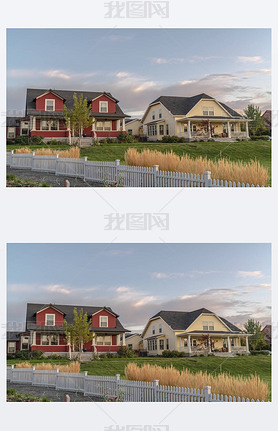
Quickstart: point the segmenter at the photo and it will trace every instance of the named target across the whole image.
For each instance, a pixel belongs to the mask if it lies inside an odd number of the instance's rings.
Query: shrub
[[[46,142],[47,145],[64,145],[65,143],[65,142],[54,139],[51,140]]]
[[[269,351],[265,350],[250,350],[250,354],[253,355],[264,355],[268,356],[269,355]]]
[[[117,356],[123,358],[130,358],[134,357],[134,353],[132,349],[121,346],[120,346],[117,352]]]
[[[47,357],[47,359],[52,360],[63,360],[64,358],[56,354],[51,354],[51,355]]]
[[[240,376],[231,376],[225,373],[221,373],[215,376],[206,372],[200,371],[194,374],[187,369],[180,371],[172,367],[173,366],[164,368],[156,365],[145,364],[141,367],[134,363],[129,363],[125,368],[125,375],[128,380],[147,381],[149,382],[158,379],[161,385],[184,387],[189,387],[199,389],[204,389],[205,386],[211,386],[212,393],[219,394],[243,397],[258,400],[256,399],[268,401],[269,391],[267,383],[263,382],[258,376],[251,375],[245,378]]]
[[[15,144],[18,145],[28,145],[29,141],[29,137],[27,136],[19,136],[15,138]]]
[[[109,358],[114,358],[115,356],[113,353],[109,352],[107,352],[106,357]]]
[[[40,145],[44,143],[43,137],[36,135],[32,136],[30,139],[30,143],[34,145]]]
[[[173,135],[175,136],[163,136],[162,138],[162,142],[167,143],[181,143],[186,142],[186,139],[184,137],[180,137]]]
[[[41,359],[43,356],[43,352],[39,350],[33,350],[30,355],[33,359]]]
[[[121,143],[134,143],[135,141],[134,137],[133,136],[133,135],[127,133],[121,132],[120,132],[117,137],[117,141]]]
[[[186,355],[186,353],[184,352],[179,352],[175,350],[169,351],[171,350],[165,350],[162,352],[162,356],[165,357],[169,358],[178,357],[185,357]]]
[[[28,350],[20,350],[22,351],[17,351],[15,355],[16,358],[25,360],[29,358],[29,354]]]
[[[15,143],[15,141],[10,139],[7,139],[6,144],[9,145],[14,145]]]
[[[108,137],[102,142],[106,144],[111,144],[111,143],[115,142],[115,140],[109,137]]]

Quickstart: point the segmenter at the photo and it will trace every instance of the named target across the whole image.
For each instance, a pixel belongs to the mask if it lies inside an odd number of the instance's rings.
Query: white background
[[[234,0],[230,2],[214,0],[193,2],[178,0],[170,0],[170,19],[155,18],[149,19],[104,19],[104,1],[78,1],[50,0],[46,2],[13,0],[2,2],[0,16],[1,24],[0,99],[1,125],[0,178],[1,232],[0,249],[0,300],[1,338],[0,397],[1,423],[13,430],[29,430],[35,426],[42,431],[52,428],[74,430],[83,428],[101,430],[116,423],[122,426],[127,424],[150,425],[161,423],[169,426],[169,431],[179,431],[191,426],[198,430],[213,430],[220,427],[230,430],[248,428],[254,431],[275,427],[274,413],[278,406],[276,380],[277,366],[273,370],[272,403],[233,404],[217,403],[202,404],[194,403],[185,404],[77,403],[69,405],[65,403],[16,403],[5,403],[5,343],[6,301],[6,243],[13,242],[204,242],[271,242],[273,246],[273,324],[276,329],[273,335],[273,357],[276,361],[277,339],[277,269],[275,265],[278,256],[277,219],[277,123],[273,129],[273,187],[269,189],[189,189],[181,191],[177,189],[144,190],[140,189],[61,189],[57,188],[35,189],[5,188],[5,129],[4,125],[6,84],[5,55],[6,28],[30,27],[107,28],[148,27],[152,28],[247,27],[272,28],[273,48],[273,112],[278,113],[277,98],[277,1]],[[115,211],[112,207],[120,213],[159,212],[163,206],[163,212],[170,212],[170,231],[153,230],[149,231],[114,231],[104,230],[105,222],[104,215]]]

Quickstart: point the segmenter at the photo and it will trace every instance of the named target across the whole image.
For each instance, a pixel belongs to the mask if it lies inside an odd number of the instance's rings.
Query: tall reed
[[[72,147],[68,150],[59,150],[47,148],[43,148],[34,150],[36,156],[37,155],[50,155],[50,156],[54,155],[59,154],[59,157],[66,158],[79,158],[80,156],[80,148],[76,147]],[[18,154],[29,154],[33,152],[30,148],[26,147],[23,147],[16,150],[17,155]]]
[[[211,391],[216,394],[248,398],[256,400],[258,399],[268,401],[269,391],[267,383],[263,382],[258,376],[252,375],[248,377],[236,376],[231,376],[225,372],[214,376],[206,372],[200,371],[196,373],[192,373],[187,369],[180,371],[172,367],[174,366],[164,368],[156,365],[145,364],[141,367],[139,367],[134,363],[128,363],[125,369],[125,375],[127,379],[139,381],[151,381],[158,379],[161,385],[184,387],[189,388],[204,389],[205,386],[211,386]]]
[[[172,151],[164,153],[154,150],[145,149],[139,153],[135,148],[129,148],[125,154],[125,161],[127,165],[150,167],[154,165],[159,165],[159,169],[163,171],[183,172],[197,174],[202,174],[206,171],[211,171],[211,175],[212,179],[215,179],[240,182],[263,186],[267,186],[269,174],[268,169],[264,167],[256,160],[252,160],[247,163],[240,161],[234,162],[224,158],[214,161],[202,156],[193,159],[188,155],[186,154],[180,157]]]
[[[45,363],[38,363],[34,364],[26,361],[21,363],[16,364],[16,368],[32,368],[33,366],[38,370],[54,370],[59,369],[60,372],[75,373],[79,373],[80,371],[80,363],[76,361],[74,362],[70,362],[69,364],[65,364]]]

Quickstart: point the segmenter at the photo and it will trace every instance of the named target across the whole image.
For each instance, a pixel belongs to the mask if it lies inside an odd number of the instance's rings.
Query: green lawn
[[[159,142],[153,143],[142,143],[126,144],[120,143],[102,144],[84,148],[81,149],[81,157],[87,156],[88,160],[103,161],[114,161],[118,158],[124,164],[124,154],[128,148],[135,148],[139,150],[147,149],[156,150],[163,152],[172,151],[180,156],[187,154],[194,158],[201,156],[206,156],[210,159],[216,160],[224,157],[232,161],[243,161],[245,164],[251,160],[257,160],[265,167],[269,169],[269,174],[271,179],[271,142],[266,140],[259,141],[242,141],[233,143],[209,142],[203,142],[175,144],[163,143]],[[45,144],[41,145],[31,145],[29,149],[36,150],[34,149],[44,147],[56,149],[68,149],[69,145],[65,144],[57,145],[50,145]],[[13,145],[7,145],[8,151],[19,148],[21,146]]]

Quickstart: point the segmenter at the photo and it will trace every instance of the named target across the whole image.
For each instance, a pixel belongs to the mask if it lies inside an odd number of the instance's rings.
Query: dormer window
[[[45,111],[55,111],[55,100],[53,99],[46,99],[45,102]]]
[[[45,326],[55,326],[55,315],[53,314],[46,314],[45,319]]]
[[[106,101],[100,101],[99,104],[99,112],[106,113],[108,112],[108,102]]]
[[[100,316],[100,320],[99,325],[101,327],[108,327],[108,316]]]

